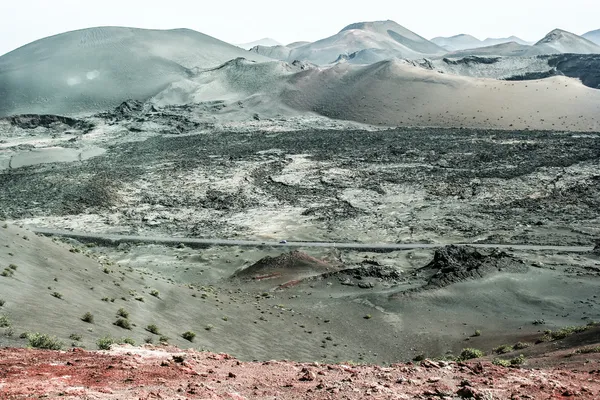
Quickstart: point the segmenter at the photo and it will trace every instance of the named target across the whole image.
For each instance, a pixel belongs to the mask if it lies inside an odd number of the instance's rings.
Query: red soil
[[[115,348],[109,352],[90,352],[77,349],[66,352],[43,351],[28,349],[0,349],[0,399],[58,398],[65,399],[271,399],[449,399],[463,398],[484,399],[600,399],[600,354],[591,354],[568,357],[568,364],[561,367],[548,367],[540,370],[497,367],[487,362],[453,363],[425,361],[420,365],[399,364],[388,367],[374,366],[328,365],[273,361],[258,363],[241,362],[228,355],[198,352],[191,350],[183,351],[173,348],[147,346],[139,349],[127,346]],[[558,363],[565,355],[544,355],[545,364],[553,359]]]

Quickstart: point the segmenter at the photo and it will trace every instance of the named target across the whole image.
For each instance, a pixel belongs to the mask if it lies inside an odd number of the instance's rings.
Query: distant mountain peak
[[[558,40],[563,37],[568,36],[576,36],[576,35],[564,30],[557,28],[550,32],[543,38],[537,43],[547,43],[552,42]]]

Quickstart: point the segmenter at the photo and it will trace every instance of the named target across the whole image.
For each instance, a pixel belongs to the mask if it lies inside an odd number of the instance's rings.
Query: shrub
[[[72,333],[69,337],[69,339],[76,341],[80,341],[82,340],[82,336],[80,334]]]
[[[11,324],[7,316],[2,315],[1,317],[0,315],[0,328],[9,327],[11,326]]]
[[[128,313],[124,308],[120,308],[117,312],[117,316],[127,319],[128,319],[129,315],[129,311]]]
[[[531,346],[531,343],[525,342],[518,342],[513,346],[514,350],[520,350],[525,349]]]
[[[18,266],[14,264],[10,264],[9,267],[9,269],[16,271],[18,268]]]
[[[128,344],[135,346],[135,341],[131,338],[126,337],[121,339],[121,343]]]
[[[150,295],[155,297],[158,298],[159,298],[160,294],[161,293],[157,290],[151,290]]]
[[[371,319],[372,317],[372,315],[370,314],[368,314],[364,316],[364,319]]]
[[[193,342],[194,339],[196,335],[195,333],[191,331],[186,331],[188,332],[184,332],[182,335],[183,338],[191,342]]]
[[[573,326],[565,327],[557,331],[548,330],[544,331],[545,335],[539,339],[540,342],[544,342],[560,340],[577,333],[583,332],[590,328],[590,325],[586,326]]]
[[[81,318],[81,320],[87,323],[93,323],[94,321],[94,316],[90,312],[86,312]]]
[[[1,299],[0,300],[0,307],[4,306],[5,302],[5,300]]]
[[[47,335],[47,334],[34,333],[27,335],[28,343],[29,341],[29,346],[34,348],[41,349],[55,350],[59,350],[63,347],[63,343],[59,341],[56,337]]]
[[[522,365],[526,360],[525,356],[521,354],[517,357],[510,360],[511,365],[514,366]]]
[[[9,268],[5,268],[0,275],[4,277],[12,277],[14,273],[14,270]]]
[[[165,335],[161,335],[159,338],[159,342],[164,343],[168,342],[170,338]]]
[[[56,298],[61,299],[63,298],[63,295],[60,293],[55,291],[55,293],[54,291],[51,295]]]
[[[109,336],[104,336],[106,337],[101,338],[96,342],[99,349],[102,350],[110,350],[110,348],[115,342],[113,338]]]
[[[126,319],[122,318],[118,318],[113,324],[124,329],[131,330],[131,326],[130,322]]]
[[[20,334],[19,337],[19,338],[24,339],[28,338],[29,333],[28,332],[24,332]]]
[[[146,330],[151,333],[158,335],[159,333],[159,329],[155,324],[151,324],[146,327]]]
[[[511,364],[510,360],[496,358],[492,361],[493,365],[495,365],[505,367],[510,367],[511,365]]]
[[[481,336],[481,332],[480,330],[476,330],[473,335],[473,337],[477,337]]]
[[[214,329],[214,325],[210,324],[208,324],[205,328],[205,330],[210,331],[213,329]]]
[[[478,358],[485,356],[484,352],[478,349],[470,348],[467,348],[463,349],[459,357],[460,360],[466,360]]]
[[[494,348],[493,351],[497,354],[504,354],[509,353],[513,351],[513,347],[509,345],[501,345],[501,346]]]
[[[151,344],[153,343],[153,339],[152,337],[148,337],[144,339],[145,343],[147,344]]]

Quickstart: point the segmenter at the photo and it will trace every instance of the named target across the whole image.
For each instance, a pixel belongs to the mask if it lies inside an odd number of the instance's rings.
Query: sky
[[[301,0],[292,1],[278,0],[166,0],[0,0],[0,55],[35,40],[63,32],[96,26],[122,26],[158,29],[189,28],[231,43],[244,43],[267,37],[273,38],[284,44],[301,40],[312,41],[333,35],[347,25],[354,22],[391,19],[426,38],[468,33],[479,38],[517,36],[529,41],[537,41],[554,28],[560,28],[579,34],[600,28],[600,0],[499,0],[492,2],[477,0],[363,0],[359,1]]]

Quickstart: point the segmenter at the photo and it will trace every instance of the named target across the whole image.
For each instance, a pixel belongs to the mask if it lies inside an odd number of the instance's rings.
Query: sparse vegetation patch
[[[194,339],[196,335],[195,333],[191,331],[186,331],[188,332],[184,332],[182,335],[183,338],[191,342],[193,342]]]
[[[59,350],[63,348],[63,343],[59,341],[56,337],[45,334],[36,333],[32,333],[27,335],[28,342],[30,347],[40,349],[55,350]]]

